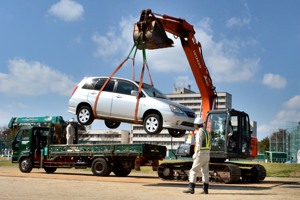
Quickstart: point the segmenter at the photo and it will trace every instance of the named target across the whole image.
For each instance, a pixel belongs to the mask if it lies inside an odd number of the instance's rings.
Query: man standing
[[[73,126],[74,121],[72,118],[70,121],[69,119],[69,123],[68,126],[66,128],[66,136],[68,146],[69,144],[73,144],[73,142],[75,135],[75,129],[74,124]]]
[[[211,138],[207,131],[203,129],[203,122],[201,118],[197,117],[194,122],[195,130],[195,151],[193,155],[193,164],[191,170],[190,168],[189,181],[189,189],[182,192],[187,193],[194,194],[194,190],[198,172],[201,170],[202,174],[203,190],[202,194],[208,194],[209,180],[209,164],[210,158]]]

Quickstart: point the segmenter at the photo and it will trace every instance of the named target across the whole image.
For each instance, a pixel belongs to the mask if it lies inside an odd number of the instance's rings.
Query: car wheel
[[[94,120],[94,116],[92,110],[89,106],[83,106],[81,107],[80,107],[77,114],[77,118],[78,122],[82,125],[88,125],[92,124],[92,123]]]
[[[169,134],[173,137],[178,137],[176,138],[184,136],[186,132],[186,130],[171,129],[168,129]]]
[[[152,135],[155,134],[159,134],[161,132],[162,128],[162,120],[160,116],[156,114],[149,114],[144,120],[144,128],[147,133]]]
[[[107,127],[111,129],[115,129],[119,127],[121,123],[119,122],[114,122],[106,120],[104,121],[106,122],[104,122]]]

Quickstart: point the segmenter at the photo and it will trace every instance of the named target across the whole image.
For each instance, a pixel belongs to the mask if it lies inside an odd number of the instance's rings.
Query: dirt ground
[[[202,186],[200,182],[196,187],[196,192],[194,195],[181,193],[187,188],[187,183],[183,182],[177,182],[163,181],[158,178],[155,173],[146,174],[138,173],[133,171],[128,177],[115,177],[113,174],[107,177],[99,177],[93,176],[91,172],[87,170],[63,169],[59,169],[53,174],[46,174],[43,169],[35,169],[30,173],[26,174],[19,171],[18,167],[0,167],[0,199],[18,200],[21,199],[25,200],[27,199],[34,200],[39,199],[51,200],[70,199],[74,200],[81,199],[87,199],[91,200],[96,199],[128,200],[132,199],[139,200],[150,200],[154,199],[175,200],[180,199],[184,200],[195,199],[207,200],[205,199],[240,200],[257,200],[261,199],[266,200],[282,200],[299,199],[300,193],[300,178],[266,178],[266,180],[258,184],[234,184],[210,183],[209,195],[205,195],[199,194]]]

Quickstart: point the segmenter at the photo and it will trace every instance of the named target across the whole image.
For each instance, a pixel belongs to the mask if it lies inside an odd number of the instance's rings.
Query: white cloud
[[[261,124],[263,125],[258,125],[257,130],[257,137],[259,141],[260,141],[266,137],[268,137],[274,129],[274,126],[265,124]]]
[[[284,102],[281,110],[276,114],[274,118],[270,123],[271,124],[265,124],[258,126],[258,129],[259,139],[263,139],[263,137],[269,136],[274,130],[278,130],[280,128],[284,129],[287,128],[287,124],[291,122],[300,122],[300,95],[297,95]]]
[[[74,88],[76,84],[67,76],[58,71],[54,70],[47,66],[36,61],[34,62],[29,62],[25,60],[21,59],[13,59],[9,61],[9,74],[0,73],[0,92],[5,93],[8,95],[17,95],[19,94],[33,96],[37,96],[49,93],[55,93],[59,95],[65,96],[69,96]]]
[[[92,37],[92,41],[97,45],[93,55],[101,57],[111,56],[119,52],[123,52],[124,55],[127,55],[128,46],[129,47],[133,45],[133,25],[137,20],[132,17],[127,17],[129,18],[122,18],[120,22],[118,27],[114,28],[110,28],[112,29],[104,35],[100,35],[99,33],[94,33]],[[131,24],[132,26],[128,26],[128,24]]]
[[[213,77],[214,82],[228,82],[247,81],[251,79],[255,74],[259,66],[260,58],[239,58],[238,52],[243,48],[247,48],[247,45],[252,45],[255,43],[249,43],[242,41],[231,41],[225,40],[217,42],[213,40],[213,33],[209,34],[210,33],[204,31],[210,26],[205,19],[205,29],[201,29],[202,21],[199,27],[196,27],[196,38],[199,38],[201,41],[203,52],[204,59],[208,68],[211,73]]]
[[[267,73],[269,74],[265,74],[262,81],[263,84],[271,88],[278,89],[283,89],[287,86],[287,82],[285,78],[277,74]]]
[[[51,14],[65,21],[73,21],[77,20],[81,18],[84,12],[84,9],[82,5],[72,0],[60,0],[59,2],[51,6],[51,8],[47,11]]]
[[[252,17],[248,6],[245,2],[244,6],[245,10],[244,8],[244,13],[245,13],[243,17],[233,17],[229,18],[226,22],[226,27],[230,28],[235,27],[242,27],[247,26],[251,23],[251,19]]]
[[[225,40],[221,41],[215,41],[213,38],[213,32],[210,25],[211,21],[209,18],[204,18],[199,24],[198,26],[194,26],[196,33],[195,37],[202,43],[204,58],[211,75],[213,78],[214,82],[226,82],[249,81],[255,74],[260,62],[260,58],[255,58],[239,57],[238,53],[241,49],[246,48],[250,45],[254,45],[258,44],[252,40],[251,42],[246,41],[229,41]],[[133,43],[132,37],[133,25],[137,20],[132,17],[127,18],[122,18],[117,28],[103,35],[96,33],[91,37],[97,46],[97,50],[93,53],[97,56],[110,56],[123,51],[124,58],[129,52],[128,47],[132,47]],[[174,47],[170,48],[155,50],[146,50],[147,58],[150,70],[167,73],[171,71],[179,73],[190,71],[189,65],[179,39],[174,39],[173,35],[167,34],[174,42]],[[140,55],[135,56],[139,62],[142,62],[142,56]],[[132,26],[128,26],[128,24],[132,24]]]
[[[236,26],[240,27],[245,26],[250,24],[251,20],[250,18],[240,18],[232,17],[226,21],[226,26],[228,27],[232,27]]]
[[[299,109],[300,111],[300,95],[297,95],[293,97],[286,102],[284,104],[285,107],[289,109]]]
[[[179,76],[174,79],[175,85],[175,87],[179,88],[177,87],[182,88],[182,87],[189,88],[186,86],[190,86],[195,82],[192,80],[187,76]]]

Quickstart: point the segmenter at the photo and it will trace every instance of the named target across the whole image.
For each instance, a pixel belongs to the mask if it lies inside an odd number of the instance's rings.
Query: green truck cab
[[[67,145],[62,142],[66,123],[62,120],[58,122],[50,121],[45,124],[45,117],[36,118],[36,122],[35,120],[27,118],[13,118],[10,123],[10,128],[18,126],[18,131],[12,145],[13,152],[12,159],[12,163],[19,163],[20,172],[27,173],[31,172],[33,168],[42,168],[48,173],[54,173],[59,168],[91,168],[94,175],[101,176],[107,176],[112,172],[117,176],[128,176],[133,168],[141,166],[152,166],[155,171],[157,169],[159,160],[165,159],[166,153],[166,146],[143,144],[75,144]],[[43,125],[41,126],[36,126],[40,121]]]

